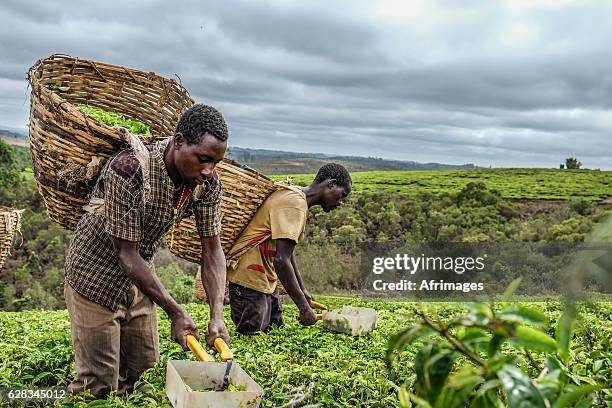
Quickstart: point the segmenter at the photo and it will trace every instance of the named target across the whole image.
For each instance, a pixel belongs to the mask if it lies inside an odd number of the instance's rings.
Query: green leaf
[[[493,390],[494,390],[501,386],[501,381],[497,379],[493,379],[485,382],[480,386],[476,394],[476,397],[483,395],[487,392]]]
[[[549,372],[552,372],[558,370],[563,370],[563,367],[561,363],[556,357],[552,356],[547,356],[546,360],[545,361],[545,365]]]
[[[48,376],[52,376],[52,373],[50,372],[42,372],[34,377],[32,381],[32,384],[35,384],[42,379]]]
[[[481,302],[475,302],[468,305],[470,313],[481,316],[489,318],[493,318],[493,314],[489,305]]]
[[[105,400],[95,400],[90,402],[85,406],[90,407],[110,407],[109,401]]]
[[[417,404],[417,407],[422,408],[432,408],[432,407],[428,401],[419,397],[416,395],[411,393],[410,395],[410,399]]]
[[[136,120],[127,118],[122,114],[115,112],[110,112],[103,109],[97,108],[84,104],[79,104],[78,107],[81,111],[90,116],[111,127],[118,126],[123,127],[136,134],[150,134],[149,127],[143,123]]]
[[[469,328],[464,331],[460,338],[463,342],[470,343],[475,343],[487,341],[489,340],[489,336],[485,330],[478,328]]]
[[[501,301],[506,302],[510,300],[510,299],[518,288],[522,280],[521,276],[512,281],[509,285],[504,292],[502,296]]]
[[[515,330],[514,336],[509,339],[512,343],[530,350],[549,352],[553,352],[557,351],[557,344],[555,340],[542,331],[526,326],[517,326]]]
[[[545,408],[546,406],[544,399],[539,391],[533,383],[531,379],[527,376],[517,367],[510,365],[505,365],[499,370],[497,374],[502,383],[502,386],[506,394],[508,402],[510,408]]]
[[[574,408],[593,408],[592,399],[587,398],[582,400],[579,403],[574,406]]]
[[[456,357],[456,353],[447,349],[441,349],[436,345],[428,345],[419,350],[415,358],[415,369],[417,376],[417,394],[425,398],[432,404],[435,402],[444,386],[445,381],[452,369]]]
[[[564,383],[560,381],[562,374],[561,370],[558,369],[551,372],[549,372],[541,379],[536,383],[536,387],[538,388],[542,395],[546,400],[550,401],[554,400],[562,388]]]
[[[473,399],[472,403],[470,404],[470,408],[505,408],[504,404],[500,399],[496,391],[497,390],[488,390],[488,391],[478,395],[477,397]]]
[[[399,332],[391,337],[388,342],[387,351],[385,356],[387,364],[393,361],[395,356],[394,352],[399,353],[405,349],[408,345],[421,336],[426,332],[426,328],[419,324],[409,327],[404,329]]]
[[[581,398],[593,392],[599,391],[603,387],[599,385],[585,385],[580,387],[573,391],[563,395],[558,398],[553,405],[552,408],[564,408],[570,406]]]
[[[435,408],[452,408],[463,407],[476,386],[484,381],[483,377],[479,375],[477,370],[474,367],[466,366],[449,376],[445,386],[435,404]]]
[[[411,408],[413,405],[410,399],[410,392],[407,391],[405,385],[402,385],[399,390],[398,393],[398,397],[400,404],[402,408]]]
[[[596,373],[602,368],[604,361],[605,360],[597,360],[593,363],[593,367],[592,371],[595,373]]]
[[[491,340],[487,351],[489,358],[494,357],[497,352],[503,343],[506,339],[506,337],[498,334],[495,334]]]
[[[458,336],[461,340],[464,343],[474,351],[477,352],[486,351],[488,346],[491,339],[491,335],[484,330],[479,328],[472,328],[474,327],[466,329],[462,334]]]
[[[567,303],[562,317],[560,319],[556,328],[556,338],[558,346],[560,359],[566,364],[569,360],[569,355],[570,343],[576,318],[576,312],[575,305]]]
[[[545,326],[548,322],[548,317],[543,313],[539,311],[525,307],[519,306],[505,309],[496,315],[506,321],[529,324],[540,326]]]

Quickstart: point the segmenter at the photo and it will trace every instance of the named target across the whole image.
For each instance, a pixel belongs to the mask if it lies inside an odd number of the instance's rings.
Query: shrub
[[[414,359],[414,377],[399,389],[400,404],[404,407],[438,408],[481,407],[570,407],[577,403],[586,407],[604,400],[600,392],[605,386],[586,378],[570,364],[570,346],[576,313],[575,307],[570,304],[556,326],[555,338],[549,336],[549,318],[540,311],[520,305],[500,303],[501,310],[497,310],[491,305],[476,303],[470,306],[467,314],[453,318],[447,323],[435,321],[423,311],[419,311],[420,322],[399,332],[390,339],[387,354],[388,367],[392,368],[400,353],[417,340],[423,342]],[[507,300],[521,280],[515,280],[504,295]],[[612,363],[609,357],[607,362],[603,359],[599,366]]]

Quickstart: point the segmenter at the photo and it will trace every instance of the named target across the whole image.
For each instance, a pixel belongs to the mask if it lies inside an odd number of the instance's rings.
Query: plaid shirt
[[[163,237],[172,228],[175,190],[164,163],[163,155],[170,139],[165,139],[148,147],[151,153],[150,168],[150,191],[145,193],[143,178],[139,163],[131,150],[124,150],[109,160],[102,170],[91,197],[105,200],[103,210],[98,212],[85,212],[77,225],[67,254],[65,266],[66,279],[75,291],[90,300],[116,311],[119,303],[130,304],[128,296],[132,282],[121,268],[111,240],[111,236],[129,241],[139,242],[139,254],[153,269],[153,257]],[[184,217],[195,215],[197,228],[201,237],[212,237],[218,235],[221,229],[220,215],[221,183],[216,172],[214,179],[199,189],[183,202],[178,211],[177,224]]]

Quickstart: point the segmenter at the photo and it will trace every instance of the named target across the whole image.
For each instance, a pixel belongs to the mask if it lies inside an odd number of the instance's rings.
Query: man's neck
[[[170,140],[165,150],[163,155],[163,159],[165,166],[169,176],[173,182],[175,189],[179,188],[183,185],[182,180],[177,170],[173,159],[174,155],[173,156],[174,147],[171,140]]]
[[[314,184],[315,183],[311,183],[310,185],[303,187],[302,188],[303,193],[304,192],[306,196],[307,204],[308,208],[312,208],[311,207],[319,204],[320,198],[320,190],[319,186]]]

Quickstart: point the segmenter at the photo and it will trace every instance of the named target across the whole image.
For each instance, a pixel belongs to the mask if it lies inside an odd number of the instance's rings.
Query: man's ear
[[[175,147],[178,147],[186,143],[186,140],[184,136],[181,132],[177,132],[173,137],[173,140]]]
[[[333,189],[337,184],[337,180],[335,179],[330,179],[327,181],[327,185],[329,189]]]

